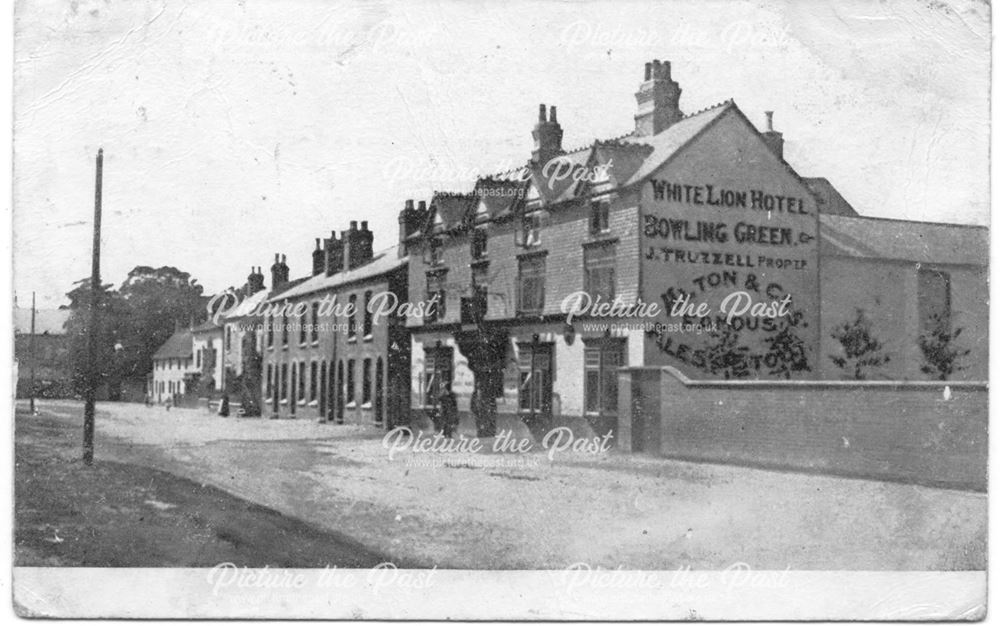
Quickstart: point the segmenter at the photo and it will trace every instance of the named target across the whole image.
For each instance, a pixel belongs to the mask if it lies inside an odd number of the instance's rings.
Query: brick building
[[[403,303],[407,296],[407,260],[396,247],[373,254],[373,235],[366,222],[351,221],[349,229],[315,241],[312,274],[287,287],[287,266],[272,266],[274,293],[265,300],[270,312],[262,336],[262,399],[264,415],[389,427],[408,420],[406,388],[409,375],[409,345],[403,324],[398,316],[378,316],[376,303],[387,297]]]
[[[443,387],[452,387],[467,425],[473,420],[480,435],[524,423],[535,432],[559,423],[588,423],[601,433],[617,427],[619,368],[672,366],[694,379],[830,379],[844,376],[832,361],[839,348],[829,337],[861,307],[891,353],[893,367],[873,374],[885,378],[925,379],[918,342],[934,322],[968,327],[966,364],[957,377],[985,378],[986,281],[986,228],[862,218],[826,178],[802,178],[783,157],[783,135],[773,129],[769,112],[765,131],[758,130],[732,100],[686,116],[679,107],[681,91],[668,63],[647,63],[631,133],[565,151],[555,107],[540,106],[531,160],[522,168],[476,181],[472,193],[435,193],[429,203],[408,201],[399,216],[401,243],[409,257],[410,301],[439,300],[426,317],[406,321],[412,336],[411,407],[417,412],[433,412]]]

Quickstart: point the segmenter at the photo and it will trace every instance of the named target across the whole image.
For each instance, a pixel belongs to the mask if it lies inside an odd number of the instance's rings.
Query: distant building
[[[191,328],[192,344],[192,350],[194,358],[194,367],[198,374],[198,383],[195,392],[201,397],[215,398],[220,396],[225,384],[223,358],[223,340],[224,330],[222,325],[210,319]]]
[[[178,329],[153,355],[153,369],[148,391],[151,399],[158,404],[168,401],[176,402],[181,396],[193,392],[198,380],[201,368],[194,365],[193,350],[193,337],[191,329]]]
[[[72,369],[69,357],[69,338],[65,327],[71,313],[70,309],[36,309],[34,338],[32,342],[31,327],[31,309],[15,307],[13,312],[14,324],[14,355],[18,369],[18,376],[16,392],[18,398],[28,397],[30,393],[30,372],[34,366],[34,389],[36,397],[59,398],[73,397]]]
[[[407,382],[409,377],[409,343],[404,324],[399,316],[376,316],[372,310],[378,298],[393,298],[403,303],[407,296],[407,261],[395,247],[373,255],[373,235],[366,222],[351,221],[349,229],[325,239],[316,239],[311,275],[290,284],[283,258],[272,266],[274,288],[265,303],[277,314],[267,318],[263,333],[262,394],[264,415],[304,418],[387,427],[408,422]]]

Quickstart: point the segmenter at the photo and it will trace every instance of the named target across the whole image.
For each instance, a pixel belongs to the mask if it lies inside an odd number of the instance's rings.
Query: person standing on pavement
[[[441,427],[442,433],[444,437],[452,437],[454,431],[458,424],[457,403],[455,394],[450,387],[446,387],[439,398]]]

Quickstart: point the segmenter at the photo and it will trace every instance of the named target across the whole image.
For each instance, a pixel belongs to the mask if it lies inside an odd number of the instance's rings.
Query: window
[[[478,228],[472,231],[471,242],[470,244],[471,248],[470,252],[473,259],[478,260],[486,258],[487,254],[487,233],[485,228]]]
[[[593,298],[599,297],[611,302],[615,296],[615,265],[616,249],[614,245],[595,245],[584,248],[584,289]]]
[[[305,397],[305,363],[300,361],[298,365],[297,386],[297,391],[296,396],[299,401],[304,401]]]
[[[372,382],[372,374],[371,367],[372,363],[371,359],[367,358],[363,360],[362,385],[362,403],[366,405],[371,404]]]
[[[267,335],[266,344],[268,348],[273,347],[274,343],[274,325],[276,318],[272,317],[267,320]]]
[[[550,410],[552,393],[551,378],[551,346],[547,344],[520,344],[518,357],[519,377],[518,403],[520,411],[534,415],[547,415]]]
[[[620,340],[602,340],[585,346],[584,354],[584,365],[585,409],[587,413],[603,415],[617,413],[618,384],[617,379],[618,374],[617,369],[624,363],[624,342]]]
[[[319,314],[319,302],[313,302],[311,306],[312,319],[311,334],[311,341],[314,343],[318,342],[319,338],[319,324],[318,320]]]
[[[921,333],[927,333],[942,324],[945,330],[950,330],[951,316],[950,275],[945,272],[929,269],[919,269],[918,274],[918,309]]]
[[[317,400],[318,370],[318,364],[314,360],[310,365],[310,387],[309,400],[313,401]]]
[[[305,314],[297,317],[298,322],[299,332],[299,344],[305,344],[307,339],[307,328],[309,320],[308,317],[308,308]]]
[[[350,358],[347,362],[346,391],[346,401],[348,405],[353,405],[355,401],[355,360]]]
[[[434,266],[439,265],[443,263],[443,241],[438,238],[430,239],[429,246],[428,264]]]
[[[287,400],[288,394],[288,364],[284,362],[281,366],[280,395],[281,400]]]
[[[426,279],[426,299],[428,303],[436,297],[436,300],[433,306],[428,306],[425,316],[425,322],[432,322],[443,319],[445,315],[446,294],[444,288],[444,281],[446,274],[440,271],[428,273]]]
[[[593,234],[606,233],[610,231],[609,222],[609,202],[594,202],[591,204],[590,223],[590,232]]]
[[[289,341],[289,326],[286,315],[282,313],[281,320],[282,342],[282,346],[287,346]]]
[[[232,334],[231,330],[232,330],[230,326],[226,326],[225,333],[226,337],[225,342],[225,349],[228,351],[232,349]]]
[[[355,339],[357,332],[357,324],[356,326],[357,318],[356,316],[357,312],[357,296],[353,294],[349,296],[348,317],[348,339]]]
[[[364,306],[363,329],[363,336],[366,338],[371,338],[372,334],[373,320],[372,312],[369,310],[369,306],[372,295],[372,291],[366,291],[364,295]]]
[[[196,368],[200,369],[201,368],[201,364],[202,350],[200,349],[196,351],[195,356]]]
[[[529,215],[525,215],[521,218],[520,227],[516,235],[516,244],[525,247],[531,247],[540,245],[541,241],[540,237],[541,221],[540,213],[536,212]]]
[[[452,380],[453,347],[425,347],[425,360],[422,392],[424,406],[437,406],[440,396],[444,390],[451,388]]]
[[[265,398],[272,398],[274,391],[273,377],[274,373],[274,368],[272,364],[268,364],[267,367],[266,388],[265,393]]]
[[[543,256],[522,257],[519,261],[518,286],[518,304],[517,309],[519,313],[540,313],[544,306],[545,260]]]

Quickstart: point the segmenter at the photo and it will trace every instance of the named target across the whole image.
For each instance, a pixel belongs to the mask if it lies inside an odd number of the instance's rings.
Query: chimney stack
[[[316,276],[325,272],[325,252],[321,245],[321,238],[315,238],[315,248],[312,254],[312,276]]]
[[[679,107],[679,101],[682,91],[678,83],[671,78],[671,66],[669,61],[662,62],[658,59],[645,64],[644,81],[635,95],[639,109],[635,117],[635,136],[655,136],[684,117]]]
[[[327,276],[331,276],[343,269],[344,252],[343,247],[343,240],[337,238],[337,232],[333,230],[329,239],[324,240],[325,246],[325,272]]]
[[[248,277],[247,280],[249,295],[252,295],[261,291],[264,289],[264,277],[259,268],[252,267],[251,272]]]
[[[536,164],[542,166],[553,158],[563,153],[561,145],[563,132],[557,120],[555,105],[550,107],[548,120],[546,117],[546,104],[540,104],[538,121],[535,126],[532,135],[535,143],[535,147],[532,153],[532,161]]]
[[[766,111],[766,131],[762,133],[762,137],[769,148],[778,158],[783,160],[783,137],[782,133],[778,132],[773,129],[773,111]]]
[[[344,262],[343,269],[350,270],[369,262],[373,255],[373,234],[368,228],[368,221],[363,221],[360,230],[358,226],[358,222],[351,220],[348,232],[343,230],[342,234],[344,253]]]
[[[399,234],[399,257],[406,256],[406,249],[405,242],[412,235],[418,232],[426,219],[427,213],[426,202],[422,200],[418,202],[417,208],[414,209],[413,199],[405,201],[403,210],[398,214]]]
[[[272,290],[277,291],[289,282],[289,269],[285,261],[285,255],[275,253],[275,263],[271,266],[272,284]]]

